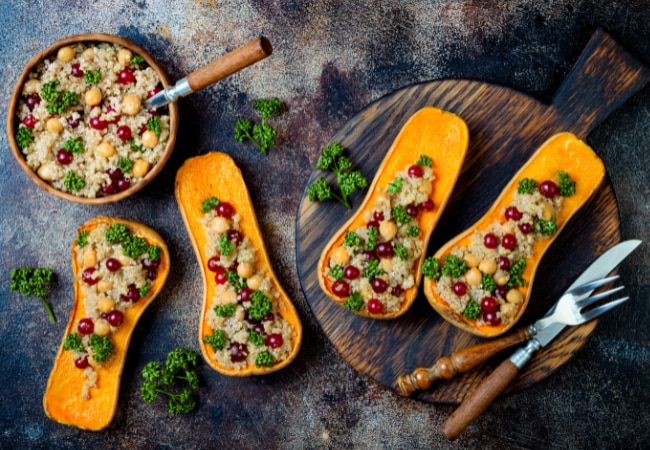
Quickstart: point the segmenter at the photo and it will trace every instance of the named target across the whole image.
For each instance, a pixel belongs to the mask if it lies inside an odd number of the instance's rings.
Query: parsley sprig
[[[266,157],[269,149],[275,145],[275,139],[278,131],[267,122],[271,118],[280,114],[285,110],[284,106],[278,98],[274,97],[273,98],[259,99],[254,102],[253,108],[259,112],[261,119],[261,123],[256,123],[252,120],[248,118],[241,118],[236,121],[234,132],[235,139],[239,142],[250,140]]]
[[[15,268],[11,270],[11,283],[10,287],[11,291],[20,293],[27,296],[35,296],[39,298],[48,312],[51,322],[55,323],[56,319],[51,308],[46,300],[47,290],[46,286],[52,281],[54,275],[51,269],[47,268],[34,268],[26,266],[21,268]]]

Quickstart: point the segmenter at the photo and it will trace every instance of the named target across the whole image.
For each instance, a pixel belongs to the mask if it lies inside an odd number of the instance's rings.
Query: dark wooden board
[[[331,140],[343,144],[362,173],[371,179],[398,132],[409,117],[423,106],[434,106],[456,113],[467,122],[470,132],[470,146],[465,164],[449,204],[431,238],[428,254],[432,254],[449,239],[475,222],[489,206],[512,176],[542,142],[558,131],[571,131],[583,139],[599,123],[650,80],[650,72],[600,29],[594,35],[550,104],[546,104],[514,90],[478,81],[456,80],[435,81],[408,87],[375,101],[348,121]],[[301,284],[310,307],[328,338],[343,358],[359,372],[398,392],[397,377],[411,372],[418,367],[429,367],[440,357],[481,340],[445,322],[430,306],[421,290],[413,306],[404,316],[390,321],[381,321],[358,317],[335,304],[321,292],[316,275],[317,262],[324,245],[352,213],[336,202],[315,204],[309,201],[305,190],[296,219],[297,261]],[[621,240],[617,202],[608,178],[590,203],[580,211],[547,252],[539,269],[529,307],[520,324],[527,324],[544,314],[566,288],[600,253]],[[514,382],[508,392],[521,390],[545,378],[572,357],[586,342],[596,326],[596,322],[566,329],[552,344],[540,351]],[[438,381],[429,391],[417,392],[412,397],[426,401],[458,404],[470,389],[482,380],[512,350],[508,350],[480,368],[449,381]],[[353,205],[360,205],[363,193],[353,197]],[[323,173],[315,171],[310,178],[308,185]]]

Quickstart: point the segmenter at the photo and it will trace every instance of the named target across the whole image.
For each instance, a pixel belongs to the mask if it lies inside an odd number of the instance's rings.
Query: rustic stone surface
[[[650,343],[649,253],[647,241],[623,266],[621,274],[632,301],[603,319],[586,348],[551,377],[527,390],[497,401],[454,443],[447,443],[436,431],[454,407],[428,404],[401,398],[349,368],[333,350],[311,314],[296,275],[294,221],[301,195],[322,147],[353,113],[377,98],[413,83],[443,78],[479,79],[511,87],[548,101],[597,27],[603,27],[646,65],[650,63],[650,1],[640,0],[626,2],[561,0],[555,2],[513,1],[413,1],[400,6],[390,0],[345,2],[179,0],[174,2],[137,1],[9,0],[0,3],[0,22],[4,37],[0,61],[0,103],[5,105],[24,64],[36,53],[61,37],[86,31],[119,34],[147,48],[174,81],[255,36],[266,35],[275,47],[272,57],[216,85],[179,101],[181,120],[175,153],[157,179],[130,199],[105,207],[86,207],[54,198],[32,184],[13,158],[5,135],[0,139],[0,272],[5,281],[0,288],[1,388],[0,448],[165,448],[256,447],[287,448],[438,448],[647,448],[650,444]],[[159,359],[176,346],[196,347],[201,276],[172,193],[175,172],[186,157],[218,149],[233,155],[245,174],[277,274],[297,305],[305,327],[305,341],[297,360],[281,372],[258,378],[230,379],[201,366],[200,408],[188,417],[168,417],[164,404],[145,405],[139,397],[140,371],[148,360]],[[124,372],[117,415],[109,430],[93,434],[57,424],[44,417],[41,396],[72,305],[69,248],[78,225],[100,213],[124,216],[155,228],[168,243],[174,268],[166,288],[143,317],[134,334]],[[619,201],[623,237],[647,239],[650,214],[650,87],[646,87],[586,139],[604,160]],[[289,111],[277,120],[281,141],[266,157],[231,138],[235,119],[250,114],[253,99],[276,95],[286,103]],[[39,302],[9,293],[10,268],[25,265],[50,266],[58,276],[49,298],[59,321],[51,325]]]

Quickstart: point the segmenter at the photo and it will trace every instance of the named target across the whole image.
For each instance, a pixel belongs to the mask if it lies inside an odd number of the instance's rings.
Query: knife
[[[480,385],[468,395],[461,405],[440,427],[440,431],[447,439],[451,440],[455,438],[502,392],[531,358],[536,351],[545,346],[555,338],[567,325],[555,322],[548,324],[548,319],[556,310],[557,302],[551,308],[544,317],[527,328],[531,336],[526,346],[518,349],[510,358],[503,363]],[[603,278],[624,260],[642,242],[639,240],[630,240],[619,243],[601,255],[573,282],[566,292],[583,285]],[[594,290],[592,289],[583,293],[586,297]]]
[[[173,86],[169,86],[143,102],[146,109],[153,109],[158,108],[210,85],[233,74],[238,71],[255,63],[269,56],[272,52],[271,43],[264,37],[259,37],[227,54],[196,70],[180,80]]]

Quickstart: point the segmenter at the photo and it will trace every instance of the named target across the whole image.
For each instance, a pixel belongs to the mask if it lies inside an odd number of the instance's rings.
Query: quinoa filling
[[[434,205],[431,199],[435,177],[432,169],[433,161],[424,154],[415,163],[396,173],[396,177],[386,186],[382,187],[372,208],[364,213],[365,225],[347,231],[342,244],[332,250],[329,258],[327,276],[333,294],[345,300],[344,306],[353,312],[366,311],[371,314],[384,314],[398,311],[404,299],[404,292],[415,285],[415,263],[424,251],[424,238],[418,225],[418,216],[434,209]]]
[[[216,288],[212,293],[211,308],[206,315],[212,333],[204,336],[204,342],[213,349],[213,358],[223,367],[233,369],[243,369],[249,366],[270,367],[286,359],[291,352],[292,339],[295,333],[287,321],[282,317],[283,305],[278,299],[280,295],[271,279],[257,263],[256,249],[242,232],[240,225],[242,219],[231,204],[212,197],[203,202],[204,217],[200,220],[208,239],[205,251],[209,258],[207,268],[215,276]]]

